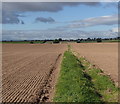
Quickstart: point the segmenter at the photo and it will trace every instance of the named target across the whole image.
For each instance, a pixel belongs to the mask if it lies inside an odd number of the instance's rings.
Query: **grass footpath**
[[[70,50],[69,50],[65,52],[64,55],[61,67],[60,76],[58,80],[58,82],[56,86],[56,93],[53,101],[58,102],[102,102],[101,99],[101,95],[99,95],[90,79],[90,76],[88,75],[84,72],[83,71],[83,66],[82,68],[81,64],[78,59],[74,56]]]
[[[71,51],[69,46],[67,51],[64,53],[63,60],[61,66],[60,75],[58,79],[58,84],[57,82],[55,94],[53,101],[56,102],[82,102],[86,104],[90,104],[91,101],[93,103],[91,104],[96,104],[96,102],[99,102],[101,104],[104,102],[116,102],[118,96],[117,95],[118,90],[117,89],[114,85],[113,83],[108,77],[101,74],[102,73],[101,70],[100,70],[93,68],[89,69],[89,66],[90,64],[82,58],[78,59]]]

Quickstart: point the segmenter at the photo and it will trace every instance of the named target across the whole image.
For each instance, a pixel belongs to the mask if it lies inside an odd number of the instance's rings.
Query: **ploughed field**
[[[55,69],[55,66],[57,62],[60,59],[61,53],[62,55],[67,48],[68,47],[64,44],[41,44],[3,44],[2,48],[2,75],[3,73],[2,82],[2,97],[3,102],[33,102],[37,100],[40,100],[41,94],[43,93],[43,89],[49,78],[52,73],[53,69]]]
[[[73,44],[71,43],[72,50],[78,52],[80,55],[81,56],[85,57],[88,61],[94,65],[95,65],[103,70],[106,74],[111,76],[111,77],[114,81],[118,82],[118,43],[78,43],[80,44],[75,43]]]

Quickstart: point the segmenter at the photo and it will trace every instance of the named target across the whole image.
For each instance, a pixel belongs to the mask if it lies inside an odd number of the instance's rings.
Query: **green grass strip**
[[[95,89],[93,82],[92,84],[91,78],[87,73],[83,71],[83,67],[77,58],[77,57],[74,56],[70,50],[69,48],[69,50],[64,53],[64,55],[61,67],[60,75],[58,79],[58,82],[56,86],[56,90],[54,98],[54,100],[52,101],[57,102],[102,102],[101,99],[101,95],[96,91],[96,87]],[[70,46],[68,47],[70,48]]]
[[[85,72],[89,75],[90,75],[95,88],[96,88],[98,92],[102,95],[102,100],[105,102],[117,102],[118,100],[118,91],[120,94],[120,90],[118,89],[110,78],[110,77],[105,75],[101,69],[94,67],[84,58],[82,57],[79,59],[84,68]]]

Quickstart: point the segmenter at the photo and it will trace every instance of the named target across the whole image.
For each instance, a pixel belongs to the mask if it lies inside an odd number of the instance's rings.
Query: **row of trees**
[[[73,39],[71,39],[67,40],[69,39],[63,40],[62,38],[51,40],[52,39],[40,40],[25,40],[20,42],[28,42],[32,44],[35,43],[46,43],[48,41],[52,41],[54,43],[59,43],[63,41],[72,41],[73,43],[73,41],[78,43],[85,42],[92,42],[90,41],[102,42],[104,40],[120,40],[120,37],[115,37],[117,38],[94,38],[80,39],[75,39],[77,40]],[[11,42],[15,42],[12,40],[8,41]],[[3,42],[9,42],[5,40],[4,40]]]
[[[77,43],[79,43],[83,41],[88,42],[93,41],[102,42],[102,38],[98,38],[94,39],[96,38],[92,39],[88,38],[89,39],[77,39]]]

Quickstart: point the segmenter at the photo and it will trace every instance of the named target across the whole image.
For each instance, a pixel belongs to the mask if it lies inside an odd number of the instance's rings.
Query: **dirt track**
[[[3,56],[2,65],[3,80],[2,85],[3,89],[2,94],[3,98],[3,102],[38,102],[42,100],[48,100],[49,102],[50,93],[48,90],[53,89],[54,85],[55,82],[50,81],[53,80],[57,77],[56,76],[55,74],[59,72],[55,71],[55,68],[56,70],[59,63],[60,65],[60,57],[67,48],[67,46],[63,44],[59,45],[55,44],[56,45],[48,44],[44,45],[38,44],[3,44],[3,49],[2,58]]]
[[[93,64],[97,66],[102,69],[103,69],[103,70],[106,74],[110,75],[113,80],[117,82],[118,82],[118,43],[79,43],[81,44],[73,43],[75,44],[70,44],[72,45],[72,49],[77,52],[82,56],[83,56],[89,61]]]

